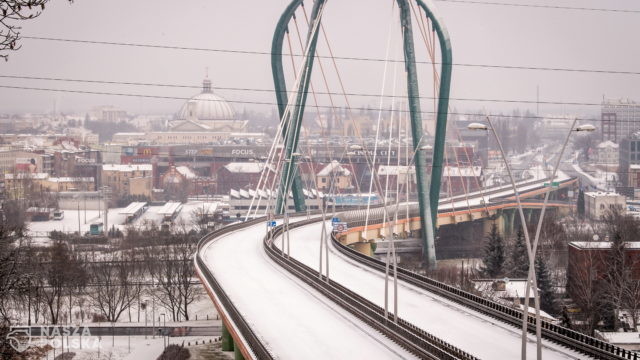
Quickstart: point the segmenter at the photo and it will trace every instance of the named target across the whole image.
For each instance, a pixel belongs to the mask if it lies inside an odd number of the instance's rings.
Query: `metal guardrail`
[[[422,358],[429,359],[455,359],[476,360],[477,358],[423,330],[401,318],[396,322],[384,317],[384,309],[340,284],[321,275],[315,270],[295,259],[287,256],[279,249],[273,245],[274,239],[283,232],[283,226],[278,226],[264,237],[264,246],[265,250],[271,259],[312,287],[345,309],[407,350]],[[318,218],[292,223],[289,228],[301,227],[322,220]]]
[[[257,359],[270,360],[274,358],[255,333],[229,298],[213,275],[209,270],[200,255],[200,251],[204,245],[221,236],[240,229],[266,221],[266,216],[242,223],[230,225],[209,234],[199,241],[195,258],[197,266],[201,273],[220,300],[221,304],[227,311],[231,320],[237,327],[246,341],[251,350]]]
[[[501,320],[515,326],[519,327],[522,321],[523,311],[511,308],[488,299],[484,298],[413,272],[398,266],[398,277],[402,280],[479,312]],[[541,325],[543,337],[592,357],[601,359],[614,360],[621,359],[638,360],[640,356],[637,352],[627,350],[609,343],[564,327],[542,320]],[[331,240],[339,251],[350,258],[381,272],[385,272],[385,263],[381,261],[360,253],[340,243],[333,232]],[[535,334],[535,316],[528,315],[528,329]],[[389,266],[393,269],[393,265]]]

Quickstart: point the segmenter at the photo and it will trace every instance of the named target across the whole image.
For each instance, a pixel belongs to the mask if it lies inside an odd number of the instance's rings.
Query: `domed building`
[[[210,79],[204,79],[201,93],[193,97],[183,104],[177,115],[175,120],[169,123],[169,131],[176,132],[246,132],[248,120],[237,120],[235,111],[232,106],[223,98],[213,93]]]

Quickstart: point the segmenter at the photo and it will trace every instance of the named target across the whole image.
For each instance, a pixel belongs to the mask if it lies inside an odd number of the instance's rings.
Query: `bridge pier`
[[[361,242],[353,243],[353,248],[358,252],[368,256],[372,256],[373,254],[371,243],[367,241],[368,242]]]
[[[235,347],[234,352],[234,359],[237,360],[245,360],[243,355],[238,347]]]
[[[506,218],[505,230],[504,235],[505,237],[513,235],[515,227],[515,218],[516,210],[510,209],[509,210],[505,212]]]
[[[223,322],[222,327],[222,351],[234,351],[234,347],[235,348],[236,358],[236,360],[239,352],[239,348],[234,346],[234,342],[230,332],[228,331],[227,327]],[[242,356],[241,353],[240,356]]]

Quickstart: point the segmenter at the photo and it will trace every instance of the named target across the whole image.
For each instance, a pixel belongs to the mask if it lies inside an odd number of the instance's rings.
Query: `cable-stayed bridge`
[[[304,188],[320,189],[316,176],[305,180],[301,175],[301,164],[314,168],[312,152],[300,145],[307,97],[318,107],[315,88],[322,83],[330,95],[328,69],[317,54],[324,50],[334,57],[322,23],[327,1],[315,0],[308,12],[301,0],[291,0],[277,24],[272,44],[271,61],[280,122],[245,221],[207,235],[200,243],[195,258],[196,269],[224,322],[223,349],[236,351],[237,359],[323,359],[346,358],[379,359],[510,359],[536,355],[538,359],[637,359],[637,354],[555,324],[552,320],[492,301],[399,267],[393,240],[400,234],[416,234],[422,239],[423,263],[429,269],[437,266],[435,241],[439,227],[477,221],[499,226],[502,233],[512,232],[517,223],[526,230],[535,210],[541,225],[546,208],[571,209],[572,205],[562,199],[551,199],[552,195],[574,186],[577,180],[557,171],[567,142],[556,157],[556,167],[544,166],[539,174],[516,182],[497,132],[489,116],[484,123],[469,123],[468,130],[493,132],[510,184],[486,188],[474,165],[480,160],[466,152],[451,151],[453,144],[461,144],[460,134],[447,138],[452,55],[450,36],[429,0],[399,0],[393,1],[380,101],[373,139],[362,136],[362,125],[355,121],[336,62],[332,61],[341,92],[345,95],[347,119],[353,121],[345,126],[352,138],[335,160],[356,151],[366,161],[369,183],[357,189],[360,194],[377,194],[383,202],[374,206],[370,201],[358,210],[335,211],[335,198],[342,182],[361,183],[353,169],[335,172],[332,166],[324,179],[329,184],[321,210],[306,210]],[[432,82],[433,104],[426,104],[420,96],[416,57],[422,55],[414,43],[414,28],[426,47],[426,56],[433,66],[428,76]],[[527,282],[539,307],[535,274],[531,271],[538,241],[525,232],[530,267]],[[380,165],[403,167],[405,179],[390,185],[389,173],[383,182],[378,173]],[[389,239],[391,252],[384,263],[370,256],[373,241]],[[292,60],[288,68],[295,74],[292,89],[287,89],[284,62],[286,43]],[[470,168],[468,179],[457,179],[463,193],[453,191],[451,167],[457,168],[457,177],[462,178],[463,168]],[[394,51],[403,54],[404,68],[387,66]],[[332,219],[347,224],[348,232],[330,231]],[[378,152],[379,148],[396,151],[395,164]],[[405,86],[404,103],[395,101],[398,82]],[[390,109],[385,111],[383,98],[388,87],[392,89]],[[568,131],[593,131],[593,125],[577,126],[575,120]],[[323,127],[329,125],[319,112],[317,118]],[[302,55],[296,59],[293,55],[295,43]],[[296,212],[287,213],[291,198]],[[314,66],[322,77],[313,76]],[[401,31],[392,35],[393,25]]]

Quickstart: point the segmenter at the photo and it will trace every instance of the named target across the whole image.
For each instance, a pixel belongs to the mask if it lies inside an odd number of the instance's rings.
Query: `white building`
[[[597,164],[604,165],[617,165],[619,160],[619,145],[612,141],[608,140],[599,144],[596,149],[596,160]]]
[[[601,106],[601,129],[603,136],[603,140],[611,140],[615,142],[619,142],[623,139],[628,137],[640,129],[640,104],[628,99],[619,99],[615,100],[604,100]]]
[[[606,192],[587,192],[584,194],[585,204],[585,212],[588,218],[596,220],[603,219],[608,212],[616,209],[622,213],[626,212],[626,200],[625,196],[616,193]]]
[[[277,193],[269,190],[259,190],[257,193],[255,190],[231,189],[229,195],[229,213],[231,217],[245,216],[250,208],[253,212],[257,210],[256,214],[263,215],[268,207],[273,210],[276,205]],[[323,200],[325,196],[323,192],[312,189],[311,190],[303,189],[303,193],[305,197],[305,204],[310,211],[318,210],[322,206]],[[288,212],[295,212],[295,207],[292,194],[290,191],[287,202]]]
[[[177,115],[177,119],[169,123],[170,132],[189,132],[193,131],[198,132],[246,132],[248,120],[237,120],[235,111],[232,106],[223,98],[213,93],[210,79],[205,79],[203,82],[202,92],[188,100],[181,108]]]

